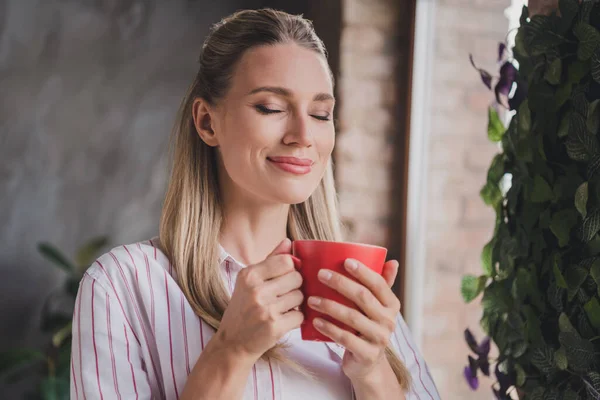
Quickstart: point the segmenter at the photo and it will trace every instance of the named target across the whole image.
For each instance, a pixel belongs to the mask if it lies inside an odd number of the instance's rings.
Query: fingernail
[[[319,327],[317,328],[322,328],[324,325],[323,321],[319,319],[314,319],[313,322],[314,326]]]
[[[345,264],[346,268],[353,271],[357,269],[358,268],[358,264],[356,260],[351,259],[347,259]]]
[[[308,300],[308,304],[311,305],[318,306],[321,302],[321,298],[313,296],[310,296]]]
[[[319,278],[323,280],[327,280],[331,279],[332,275],[332,274],[330,271],[322,269],[323,270],[320,270],[318,274]]]

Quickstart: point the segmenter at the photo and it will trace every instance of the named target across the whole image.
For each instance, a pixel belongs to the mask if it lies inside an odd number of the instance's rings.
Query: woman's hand
[[[217,335],[222,344],[256,360],[261,357],[264,352],[271,348],[290,330],[300,327],[303,320],[303,314],[295,308],[303,302],[303,294],[299,289],[302,283],[302,276],[296,271],[290,254],[291,250],[291,243],[289,239],[284,239],[263,262],[246,267],[239,272],[231,299],[222,319]]]
[[[357,330],[359,335],[348,332],[321,318],[316,318],[313,322],[317,330],[346,348],[342,366],[343,371],[352,381],[366,379],[385,368],[387,361],[385,355],[385,350],[395,329],[397,315],[400,309],[400,302],[390,288],[394,281],[398,270],[398,262],[394,260],[385,263],[381,276],[356,260],[347,259],[344,264],[349,273],[357,279],[358,283],[338,273],[328,270],[321,270],[318,277],[323,283],[337,291],[355,303],[363,313],[328,299],[309,297],[308,302],[309,306]]]

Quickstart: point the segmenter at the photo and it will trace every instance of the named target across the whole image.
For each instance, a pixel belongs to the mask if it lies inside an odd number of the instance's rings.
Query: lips
[[[284,171],[298,175],[302,175],[310,173],[312,169],[313,161],[310,159],[299,158],[293,157],[268,157],[267,159],[275,166]]]

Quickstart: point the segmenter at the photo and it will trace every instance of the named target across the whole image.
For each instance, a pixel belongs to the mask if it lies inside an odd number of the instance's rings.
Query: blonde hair
[[[210,104],[215,104],[226,94],[238,60],[247,49],[257,46],[291,42],[312,50],[326,58],[325,47],[314,31],[311,22],[301,17],[269,9],[239,11],[224,19],[213,27],[202,48],[199,71],[182,102],[172,134],[172,170],[160,221],[160,245],[175,268],[178,283],[196,314],[217,331],[228,304],[229,296],[222,280],[218,263],[219,255],[218,241],[223,217],[219,187],[216,149],[205,144],[198,135],[193,122],[192,108],[195,98],[202,98]],[[303,203],[291,205],[288,220],[288,233],[291,240],[312,239],[335,241],[342,241],[341,226],[337,211],[337,205],[332,166],[330,161],[323,178],[314,193]],[[406,368],[389,346],[385,352],[401,386],[406,389],[410,384],[410,376]],[[265,360],[278,360],[306,374],[305,369],[285,356],[280,349],[286,345],[278,344],[261,356]]]

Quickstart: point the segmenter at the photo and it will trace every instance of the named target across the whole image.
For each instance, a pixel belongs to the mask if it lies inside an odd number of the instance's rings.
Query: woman
[[[215,25],[202,48],[199,72],[182,103],[174,133],[174,165],[161,219],[159,238],[114,249],[91,265],[81,283],[74,313],[71,389],[73,399],[322,399],[439,399],[425,363],[417,352],[399,311],[400,306],[390,287],[396,275],[398,262],[386,262],[382,277],[350,259],[345,264],[361,284],[323,270],[322,281],[358,303],[364,313],[353,312],[338,303],[310,298],[311,306],[356,328],[361,335],[346,334],[330,323],[316,319],[315,326],[336,343],[303,342],[298,330],[303,318],[297,307],[302,303],[301,277],[291,263],[291,239],[341,240],[330,158],[335,143],[333,81],[323,45],[308,21],[276,10],[241,11]]]

